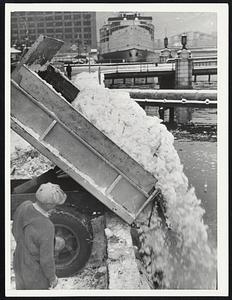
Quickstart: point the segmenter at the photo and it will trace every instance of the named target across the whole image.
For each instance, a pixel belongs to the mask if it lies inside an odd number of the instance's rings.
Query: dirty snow
[[[38,176],[55,166],[53,163],[41,154],[21,137],[13,131],[11,131],[11,176],[14,178],[31,178],[34,176]]]
[[[78,110],[91,122],[139,163],[158,180],[156,187],[161,189],[166,205],[166,212],[167,222],[171,230],[161,226],[161,221],[155,210],[154,210],[150,229],[146,223],[150,206],[142,213],[139,219],[142,245],[141,254],[149,276],[154,281],[154,287],[160,288],[199,289],[210,289],[215,288],[216,272],[216,255],[215,250],[210,248],[208,244],[207,226],[203,222],[204,210],[201,206],[201,201],[197,198],[193,187],[189,188],[187,178],[183,172],[183,168],[176,150],[173,145],[174,137],[166,128],[157,117],[148,117],[141,107],[131,100],[128,93],[110,90],[98,84],[98,74],[81,73],[76,76],[75,83],[81,91],[72,104]]]
[[[105,233],[107,240],[107,263],[109,271],[109,283],[108,288],[112,290],[119,289],[123,290],[128,289],[134,290],[139,289],[151,289],[147,283],[141,275],[136,262],[135,253],[132,242],[130,231],[130,226],[124,222],[115,215],[109,212],[106,216],[106,224]]]

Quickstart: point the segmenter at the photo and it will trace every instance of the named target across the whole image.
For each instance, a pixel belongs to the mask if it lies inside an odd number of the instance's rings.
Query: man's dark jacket
[[[54,225],[48,218],[35,209],[31,201],[24,201],[17,209],[14,216],[12,232],[16,241],[16,246],[13,263],[16,280],[16,289],[24,289],[28,290],[41,289],[48,289],[50,285],[51,281],[55,279],[54,243]]]

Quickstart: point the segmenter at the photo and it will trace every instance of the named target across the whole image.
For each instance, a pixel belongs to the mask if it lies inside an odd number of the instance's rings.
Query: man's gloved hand
[[[56,287],[58,283],[58,279],[56,275],[55,279],[50,282],[50,289],[52,289]]]
[[[58,236],[55,236],[55,251],[61,251],[64,247],[65,249],[65,241],[62,237]]]

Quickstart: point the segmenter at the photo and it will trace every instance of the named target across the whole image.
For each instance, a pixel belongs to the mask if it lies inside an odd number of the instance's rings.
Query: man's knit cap
[[[45,204],[53,204],[60,205],[64,203],[67,197],[67,196],[60,187],[59,185],[48,182],[49,183],[43,184],[39,187],[39,188],[36,193],[36,197],[39,202]]]

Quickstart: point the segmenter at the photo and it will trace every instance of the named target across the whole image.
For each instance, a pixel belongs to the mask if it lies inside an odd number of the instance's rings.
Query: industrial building
[[[45,11],[47,12],[37,11],[11,12],[11,45],[19,43],[23,43],[29,46],[35,41],[40,34],[59,39],[64,40],[66,44],[70,44],[75,50],[83,51],[83,48],[97,48],[96,31],[96,12],[86,12],[88,11],[80,12],[59,12]]]

